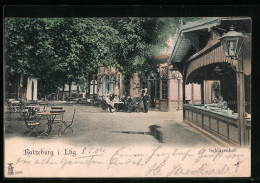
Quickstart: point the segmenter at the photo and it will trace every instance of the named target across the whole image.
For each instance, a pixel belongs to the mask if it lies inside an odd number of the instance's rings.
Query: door
[[[168,66],[164,66],[160,68],[160,75],[161,79],[160,81],[161,85],[160,90],[160,111],[168,111]]]

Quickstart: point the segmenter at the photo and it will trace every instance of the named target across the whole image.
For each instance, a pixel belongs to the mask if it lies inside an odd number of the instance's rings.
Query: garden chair
[[[8,114],[7,119],[8,120],[10,121],[11,119],[11,113],[13,112],[13,108],[11,103],[9,102],[7,102],[6,109],[6,113]]]
[[[72,120],[68,121],[63,121],[63,126],[64,124],[65,128],[63,131],[64,132],[68,129],[70,129],[71,130],[73,135],[74,135],[74,131],[72,127],[71,127],[74,121],[76,109],[74,109],[74,114],[73,112]]]
[[[53,121],[54,126],[55,124],[59,124],[60,126],[59,131],[58,129],[58,134],[60,137],[61,133],[62,132],[60,132],[62,128],[62,124],[64,123],[63,120],[64,122],[63,117],[63,116],[65,112],[65,110],[53,110],[49,112],[52,113],[61,113],[60,117],[59,118],[55,118]]]
[[[18,120],[28,120],[30,116],[29,113],[28,109],[25,108],[25,106],[22,110],[21,108],[19,112]]]
[[[29,121],[29,117],[30,115],[28,111],[27,113],[25,112],[23,116],[25,123],[26,128],[27,126],[27,130],[24,134],[28,133],[27,138],[32,132],[36,131],[39,136],[40,133],[37,128],[40,124],[39,122],[33,121]]]
[[[25,123],[27,128],[28,128],[26,132],[24,133],[27,133],[28,132],[27,138],[34,130],[38,133],[36,134],[40,134],[40,133],[37,128],[40,124],[39,122],[31,121],[26,121]]]
[[[40,112],[46,112],[47,110],[48,104],[46,103],[41,103],[39,104],[40,106]]]

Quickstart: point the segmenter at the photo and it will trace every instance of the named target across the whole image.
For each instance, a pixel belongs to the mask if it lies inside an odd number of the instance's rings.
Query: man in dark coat
[[[142,93],[142,99],[144,106],[144,113],[147,113],[148,111],[148,107],[149,95],[147,91],[147,88],[145,88]]]

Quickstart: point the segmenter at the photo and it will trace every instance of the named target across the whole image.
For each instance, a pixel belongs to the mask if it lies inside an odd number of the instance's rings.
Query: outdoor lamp
[[[222,37],[220,38],[222,46],[223,46],[224,50],[226,56],[231,58],[233,59],[237,59],[244,41],[245,37],[241,32],[237,32],[235,31],[233,26],[231,26],[230,29],[230,31],[222,35]]]
[[[222,70],[218,65],[212,70],[215,72],[221,72]]]

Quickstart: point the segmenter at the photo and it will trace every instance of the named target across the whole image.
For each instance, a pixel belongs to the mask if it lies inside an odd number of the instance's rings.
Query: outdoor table
[[[43,112],[41,113],[37,113],[37,114],[42,116],[46,116],[48,122],[47,123],[48,127],[47,130],[46,130],[40,135],[45,134],[48,136],[52,130],[53,129],[52,127],[54,123],[54,121],[57,115],[61,115],[61,113],[53,113],[47,112]],[[60,134],[61,126],[58,132],[58,134]]]
[[[12,111],[13,112],[18,112],[18,108],[19,108],[20,101],[14,100],[9,103],[11,103]]]
[[[17,104],[21,102],[18,100],[12,100],[11,103],[13,104]]]
[[[124,107],[124,102],[114,102],[114,106],[116,109],[116,111],[118,111],[120,107],[118,106],[123,105]]]

